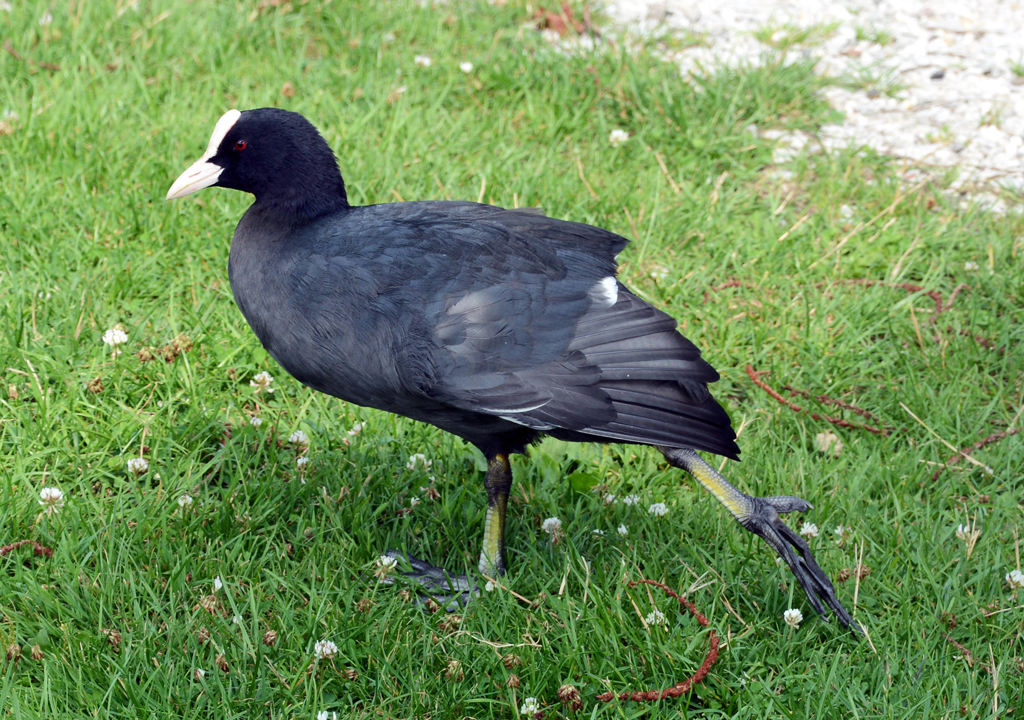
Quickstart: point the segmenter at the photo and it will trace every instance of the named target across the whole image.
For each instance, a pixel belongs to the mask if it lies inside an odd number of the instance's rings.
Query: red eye
[[[234,143],[234,150],[239,151],[243,150],[247,147],[247,143],[244,140],[240,140]]]

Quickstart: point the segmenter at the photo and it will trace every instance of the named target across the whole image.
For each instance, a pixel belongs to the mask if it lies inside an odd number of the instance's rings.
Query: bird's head
[[[184,197],[207,187],[216,186],[240,190],[254,195],[258,204],[286,213],[311,218],[348,206],[344,186],[333,152],[315,127],[300,114],[275,108],[261,108],[247,111],[229,110],[218,120],[204,154],[173,183],[166,195],[167,200]]]

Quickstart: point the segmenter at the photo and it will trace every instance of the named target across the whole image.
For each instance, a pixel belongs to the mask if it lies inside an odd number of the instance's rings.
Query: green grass
[[[838,22],[805,26],[801,26],[791,23],[778,23],[773,21],[751,33],[753,37],[760,42],[778,51],[783,52],[795,47],[820,45],[834,35],[839,26]]]
[[[871,26],[856,26],[855,31],[855,38],[859,41],[867,41],[884,47],[894,42],[895,37],[891,31]]]
[[[260,11],[254,3],[83,3],[49,5],[53,23],[41,27],[42,4],[0,13],[3,34],[23,59],[0,52],[0,109],[18,114],[0,140],[0,355],[0,544],[29,538],[54,549],[49,559],[22,548],[0,558],[0,642],[22,646],[18,662],[1,660],[0,716],[14,718],[311,718],[324,709],[346,717],[513,717],[527,695],[542,699],[549,718],[564,716],[555,694],[564,682],[581,688],[588,717],[876,718],[1009,717],[1022,711],[1022,609],[1002,578],[1015,566],[1024,434],[974,452],[992,475],[965,461],[930,480],[950,451],[1008,427],[1024,402],[1024,218],[961,209],[941,191],[943,175],[904,197],[893,165],[869,151],[800,156],[784,173],[771,165],[771,145],[746,127],[813,129],[834,115],[817,94],[810,62],[723,71],[684,84],[675,69],[644,50],[565,57],[524,26],[531,13],[524,4],[290,3]],[[727,463],[725,474],[749,493],[797,493],[816,505],[806,517],[823,531],[811,546],[831,577],[862,559],[874,572],[836,589],[871,634],[875,650],[820,621],[763,543],[737,527],[713,499],[645,448],[544,444],[516,462],[507,585],[537,607],[498,590],[469,606],[458,628],[416,608],[372,577],[373,561],[387,547],[400,547],[453,568],[474,567],[485,506],[479,455],[463,443],[434,429],[320,396],[288,379],[260,347],[233,304],[225,272],[230,233],[249,199],[214,189],[185,201],[163,202],[167,186],[201,151],[223,110],[274,104],[302,112],[316,123],[337,153],[354,203],[450,198],[544,207],[551,216],[603,225],[636,240],[621,257],[623,281],[673,315],[723,375],[714,390],[742,430],[743,463]],[[656,593],[625,589],[622,581],[643,576],[685,590],[728,644],[707,681],[688,697],[647,705],[594,702],[597,692],[668,686],[695,671],[708,636]],[[749,381],[747,363],[780,392],[787,385],[864,407],[894,431],[885,437],[843,428],[783,408]],[[584,470],[615,495],[640,494],[640,506],[605,506],[597,493],[574,493],[566,476]],[[926,292],[848,283],[855,278],[913,284],[943,295],[969,283],[935,322]],[[175,359],[141,363],[135,352],[167,345],[181,333],[195,344]],[[312,438],[303,484],[287,436],[299,428]],[[117,322],[128,330],[127,351],[113,359],[100,337]],[[67,501],[59,515],[40,515],[39,490],[59,486]],[[846,446],[838,459],[815,451],[814,437],[833,429]],[[633,605],[645,616],[655,604],[669,615],[669,631],[646,632]],[[954,531],[971,516],[983,531],[970,557]],[[546,517],[561,517],[567,537],[554,546],[539,530]],[[275,376],[273,396],[257,395],[248,380],[264,369]],[[135,479],[125,467],[144,445],[150,472]],[[432,477],[440,496],[401,515]],[[315,641],[335,641],[337,658],[313,662]],[[781,619],[787,607],[802,608],[806,620],[792,632]],[[854,528],[851,542],[838,548],[831,538],[837,524]],[[797,397],[817,414],[859,416]],[[405,468],[414,452],[433,460],[430,470]],[[615,127],[633,133],[618,149],[607,142]],[[667,503],[667,517],[648,516],[651,502]],[[968,666],[946,633],[974,654]],[[510,652],[523,660],[513,671],[500,662]]]
[[[851,66],[851,71],[843,74],[835,79],[836,84],[850,90],[865,90],[870,98],[882,95],[894,98],[908,88],[896,71],[881,64],[868,65],[861,65]]]

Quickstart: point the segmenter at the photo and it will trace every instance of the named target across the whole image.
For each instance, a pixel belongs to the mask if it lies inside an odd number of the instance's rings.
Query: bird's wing
[[[501,307],[512,307],[492,297],[487,306],[490,312],[505,319],[478,323],[461,311],[445,321],[446,352],[456,360],[438,390],[447,404],[495,416],[553,435],[566,430],[598,440],[611,440],[701,449],[736,458],[739,452],[727,413],[711,396],[706,385],[719,379],[718,373],[702,358],[698,348],[676,331],[676,321],[618,285],[617,301],[610,306],[591,300],[574,319],[565,307],[559,308],[559,332],[549,326],[546,338],[530,331],[529,336],[542,341],[531,349],[538,362],[528,362],[532,351],[517,344],[518,316],[501,314]],[[488,359],[507,345],[511,355],[525,356],[517,368],[491,369]],[[451,326],[462,326],[459,334],[451,332]]]
[[[676,320],[631,294],[615,277],[615,257],[627,240],[602,229],[529,214],[470,206],[473,221],[464,228],[462,248],[468,247],[477,255],[452,258],[457,264],[451,282],[439,284],[440,294],[422,309],[433,338],[431,397],[458,408],[496,416],[552,435],[564,430],[593,438],[701,449],[733,457],[739,453],[728,417],[706,388],[720,376],[702,357],[698,348],[676,331]],[[420,230],[437,237],[429,246],[451,248],[452,225],[450,208],[441,223],[423,222]]]

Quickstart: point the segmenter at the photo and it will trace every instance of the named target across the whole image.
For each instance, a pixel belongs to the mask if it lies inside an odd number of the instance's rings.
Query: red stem
[[[672,687],[659,690],[624,692],[616,695],[609,691],[597,696],[597,700],[604,702],[609,702],[614,699],[652,702],[670,697],[676,698],[688,692],[691,688],[704,680],[708,674],[711,667],[718,659],[719,651],[719,640],[713,628],[710,632],[709,650],[704,660],[696,672],[689,678],[676,684]],[[639,584],[651,585],[663,589],[669,596],[678,600],[696,619],[702,627],[707,627],[709,623],[706,617],[698,611],[694,604],[679,595],[662,583],[647,579],[628,582],[626,586],[632,588]]]
[[[35,541],[26,539],[8,545],[0,546],[0,557],[8,554],[14,550],[28,544],[34,544],[33,551],[35,555],[42,555],[48,558],[52,557],[53,550]]]
[[[846,428],[864,430],[876,434],[887,436],[888,430],[864,424],[852,423],[846,420],[826,415],[820,415],[816,413],[809,413],[815,420],[823,420],[835,425]],[[759,378],[760,373],[754,370],[751,365],[746,365],[746,371],[754,383],[782,404],[797,412],[807,412],[804,408],[788,401],[771,388]]]

